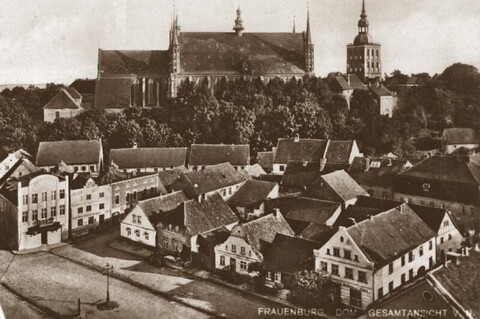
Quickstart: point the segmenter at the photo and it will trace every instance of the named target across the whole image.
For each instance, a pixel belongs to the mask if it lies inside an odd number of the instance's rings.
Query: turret
[[[241,10],[239,6],[236,12],[237,13],[237,17],[235,20],[235,24],[233,28],[233,29],[236,33],[238,37],[241,37],[243,33],[244,28],[243,26],[243,22],[241,18]]]

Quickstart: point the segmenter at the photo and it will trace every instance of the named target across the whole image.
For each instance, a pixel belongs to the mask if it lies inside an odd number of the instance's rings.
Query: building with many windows
[[[69,225],[69,178],[38,171],[37,172],[11,179],[4,183],[0,191],[0,235],[9,248],[17,251],[35,248],[45,245],[55,244],[68,237]]]

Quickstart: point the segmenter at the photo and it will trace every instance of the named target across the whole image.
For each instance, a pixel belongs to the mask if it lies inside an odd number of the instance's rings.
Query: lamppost
[[[115,301],[110,301],[109,286],[109,280],[110,276],[114,271],[114,266],[107,263],[107,265],[103,268],[102,273],[102,274],[107,276],[107,291],[106,302],[98,304],[98,309],[103,310],[110,310],[115,308],[119,306]]]

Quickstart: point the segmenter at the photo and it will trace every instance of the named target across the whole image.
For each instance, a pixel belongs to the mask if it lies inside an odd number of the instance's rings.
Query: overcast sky
[[[22,83],[69,82],[76,78],[96,77],[98,49],[167,49],[171,14],[174,0],[0,0],[0,84]],[[371,34],[375,42],[380,42],[382,46],[383,71],[389,73],[395,69],[408,73],[425,71],[433,74],[456,62],[468,63],[480,68],[480,0],[366,0],[366,5]],[[175,0],[183,31],[213,31],[228,32],[232,31],[236,8],[240,3],[246,32],[292,32],[293,17],[296,17],[297,32],[305,30],[307,0]],[[346,44],[352,42],[357,32],[357,24],[361,8],[361,0],[309,0],[312,36],[315,47],[315,70],[317,75],[323,76],[333,71],[345,71]]]

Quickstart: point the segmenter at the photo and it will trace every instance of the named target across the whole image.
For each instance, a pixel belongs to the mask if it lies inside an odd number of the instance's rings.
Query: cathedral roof
[[[169,55],[168,51],[154,50],[99,50],[99,76],[126,75],[133,75],[142,76],[168,74],[169,72]]]

